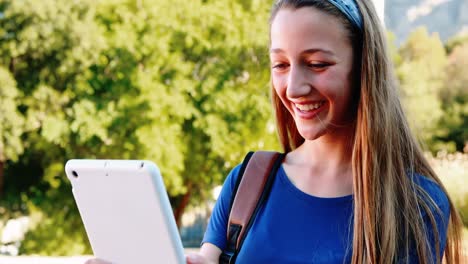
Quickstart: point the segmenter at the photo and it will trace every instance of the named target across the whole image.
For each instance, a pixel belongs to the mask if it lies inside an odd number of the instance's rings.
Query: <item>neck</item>
[[[346,170],[351,168],[352,153],[354,139],[352,129],[335,131],[332,133],[328,133],[315,140],[307,140],[299,147],[291,153],[295,163],[301,163],[305,165],[317,168],[322,168],[328,171],[331,169],[334,170]]]
[[[286,173],[293,183],[301,190],[309,194],[321,197],[337,197],[351,194],[353,190],[352,161],[353,133],[344,133],[343,131],[339,133],[328,133],[315,140],[309,141],[306,140],[302,145],[293,151],[288,153],[283,164]]]

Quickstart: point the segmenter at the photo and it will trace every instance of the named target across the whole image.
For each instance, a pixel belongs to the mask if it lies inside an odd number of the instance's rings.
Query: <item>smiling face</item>
[[[270,54],[272,83],[278,97],[294,119],[297,129],[302,137],[307,140],[314,140],[326,134],[333,134],[339,130],[349,131],[354,117],[352,102],[352,81],[353,50],[345,28],[338,19],[312,7],[304,7],[297,9],[280,9],[271,23],[271,41]]]

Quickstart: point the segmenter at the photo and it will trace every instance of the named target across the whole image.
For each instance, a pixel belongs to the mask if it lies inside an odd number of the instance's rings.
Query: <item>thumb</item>
[[[208,264],[209,262],[202,256],[198,254],[192,253],[187,255],[186,254],[186,258],[187,264]]]
[[[101,259],[95,258],[87,260],[84,264],[112,264],[111,262],[105,261]]]

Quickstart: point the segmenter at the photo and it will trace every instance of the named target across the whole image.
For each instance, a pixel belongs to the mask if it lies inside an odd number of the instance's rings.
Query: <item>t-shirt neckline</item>
[[[278,172],[278,176],[282,184],[290,191],[295,195],[302,200],[304,200],[310,202],[315,202],[335,204],[337,203],[350,202],[353,200],[353,194],[348,195],[344,196],[334,197],[321,197],[312,195],[304,192],[295,186],[289,178],[286,173],[283,167],[283,165],[281,165]]]

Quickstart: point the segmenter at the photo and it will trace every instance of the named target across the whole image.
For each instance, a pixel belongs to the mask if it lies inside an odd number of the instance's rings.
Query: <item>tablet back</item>
[[[110,261],[115,264],[148,263],[161,263],[174,264],[185,263],[185,259],[182,245],[162,178],[158,167],[150,161],[124,160],[69,160],[65,166],[66,174],[72,184],[74,196],[95,256]]]

